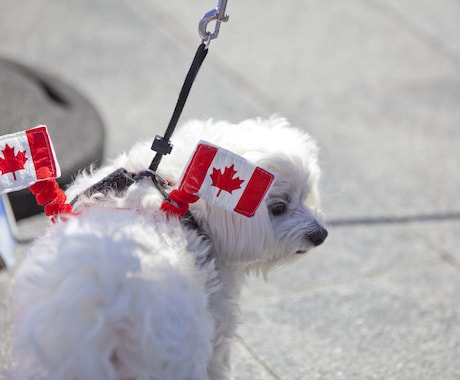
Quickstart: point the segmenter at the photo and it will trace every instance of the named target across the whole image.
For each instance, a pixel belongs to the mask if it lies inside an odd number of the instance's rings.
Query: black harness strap
[[[119,168],[104,178],[87,189],[81,194],[75,197],[70,203],[73,206],[81,195],[88,197],[98,193],[106,195],[110,192],[121,194],[125,192],[129,186],[144,177],[149,177],[157,189],[167,201],[174,203],[173,199],[170,199],[166,191],[167,182],[156,173],[150,170],[146,170],[136,173],[129,172],[123,168]],[[195,230],[204,238],[209,238],[202,230],[190,212],[188,210],[181,220],[182,224],[186,227]]]
[[[136,178],[136,174],[128,172],[125,168],[119,168],[104,178],[87,189],[81,194],[75,197],[70,203],[73,206],[81,195],[84,195],[85,197],[89,197],[94,194],[99,193],[106,195],[108,192],[112,191],[116,193],[123,193],[129,186],[135,182]]]

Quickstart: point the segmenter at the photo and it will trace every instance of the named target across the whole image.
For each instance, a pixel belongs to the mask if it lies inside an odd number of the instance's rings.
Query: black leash
[[[170,143],[170,139],[175,129],[186,102],[192,86],[200,68],[208,52],[207,44],[201,43],[198,48],[195,55],[180,92],[178,100],[171,118],[163,137],[156,135],[152,144],[151,149],[157,152],[149,167],[149,170],[156,171],[163,155],[169,154],[174,146]]]
[[[165,133],[163,137],[157,135],[152,144],[151,149],[157,152],[149,167],[149,170],[156,171],[163,155],[169,154],[172,149],[172,145],[170,139],[173,133],[182,112],[192,86],[200,68],[208,52],[208,47],[211,41],[217,38],[220,30],[220,26],[221,22],[227,22],[229,17],[226,13],[227,0],[218,0],[218,4],[215,9],[209,11],[200,19],[198,30],[202,41],[197,50],[180,92],[178,100],[175,108]],[[210,22],[215,22],[214,30],[212,33],[207,30],[207,27]]]

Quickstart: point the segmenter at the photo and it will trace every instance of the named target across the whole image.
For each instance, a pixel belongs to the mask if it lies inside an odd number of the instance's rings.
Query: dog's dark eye
[[[287,205],[288,204],[284,203],[279,202],[281,203],[277,203],[273,204],[270,208],[270,211],[273,216],[277,216],[282,214],[286,212],[287,210]]]

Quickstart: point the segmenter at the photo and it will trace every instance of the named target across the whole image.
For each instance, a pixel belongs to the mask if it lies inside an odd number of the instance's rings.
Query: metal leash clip
[[[216,8],[209,11],[203,16],[199,23],[199,27],[198,28],[200,37],[204,43],[208,44],[214,39],[218,37],[221,22],[228,22],[229,16],[225,14],[226,4],[227,6],[227,0],[219,0]],[[212,33],[206,30],[209,23],[214,21],[216,22],[214,30]]]

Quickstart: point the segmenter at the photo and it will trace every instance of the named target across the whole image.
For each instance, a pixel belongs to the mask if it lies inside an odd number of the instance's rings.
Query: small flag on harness
[[[46,126],[42,125],[31,129],[0,137],[0,194],[25,188],[36,182],[52,178],[56,178],[60,176],[60,170],[51,141],[48,134]]]
[[[182,175],[179,190],[196,195],[208,202],[229,211],[249,217],[253,216],[276,178],[276,174],[253,164],[237,154],[203,141],[200,141]]]

